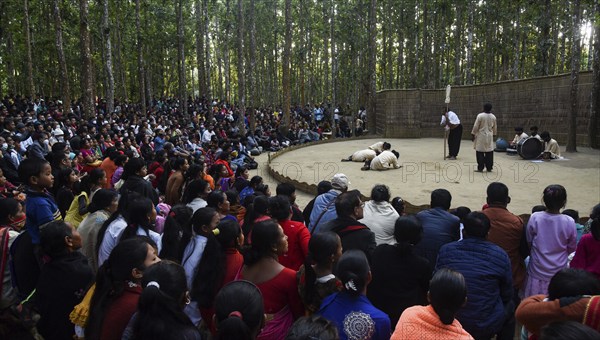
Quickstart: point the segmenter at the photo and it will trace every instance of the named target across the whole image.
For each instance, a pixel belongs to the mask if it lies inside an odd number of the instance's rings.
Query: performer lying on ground
[[[382,170],[397,169],[401,167],[398,163],[399,154],[396,150],[388,151],[390,150],[385,150],[378,155],[370,161],[366,161],[364,166],[360,170]]]
[[[360,162],[370,161],[379,154],[383,151],[391,149],[391,144],[386,142],[377,142],[366,149],[357,151],[347,158],[342,159],[341,161],[345,162],[349,161]]]

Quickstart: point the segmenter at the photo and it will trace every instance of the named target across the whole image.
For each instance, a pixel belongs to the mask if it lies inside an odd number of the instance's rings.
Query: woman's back
[[[431,278],[432,269],[428,261],[424,258],[415,254],[412,251],[406,252],[399,251],[398,247],[386,244],[382,244],[376,248],[373,254],[371,270],[373,279],[369,285],[367,295],[372,304],[387,313],[390,317],[392,324],[395,324],[404,310],[409,307],[416,305],[423,305],[427,304],[427,292],[429,288],[429,282]]]

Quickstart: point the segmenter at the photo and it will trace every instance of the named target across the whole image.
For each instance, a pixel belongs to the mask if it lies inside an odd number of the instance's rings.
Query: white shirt
[[[207,143],[211,141],[213,135],[215,135],[215,133],[214,131],[212,132],[207,129],[203,132],[202,137],[202,141],[203,143]]]
[[[458,125],[460,124],[460,120],[456,114],[456,113],[452,111],[448,111],[447,115],[448,115],[449,124]],[[441,121],[440,125],[446,125],[446,119],[445,115],[442,115]]]
[[[386,150],[382,152],[371,161],[370,166],[371,170],[380,170],[395,169],[399,168],[398,160],[394,154],[390,150]]]
[[[190,207],[193,211],[194,214],[198,209],[203,208],[207,206],[207,202],[203,199],[199,197],[198,197],[194,199],[189,203],[188,202],[187,207]]]
[[[376,151],[374,150],[369,149],[365,149],[363,150],[359,150],[353,153],[352,157],[352,161],[359,162],[363,162],[367,160],[371,160],[376,157]]]

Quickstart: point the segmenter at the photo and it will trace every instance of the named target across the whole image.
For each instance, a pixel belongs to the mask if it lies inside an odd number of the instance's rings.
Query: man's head
[[[463,222],[465,234],[470,237],[486,238],[488,234],[490,227],[490,221],[488,217],[484,214],[480,212],[475,211],[468,214]]]
[[[451,204],[452,197],[449,191],[445,189],[435,189],[431,194],[431,203],[430,201],[431,208],[441,208],[445,210],[447,210],[450,208]]]
[[[540,139],[541,137],[543,141],[548,142],[551,140],[551,137],[549,132],[547,131],[542,131],[544,132],[540,133]]]
[[[499,182],[493,182],[488,185],[487,190],[487,204],[495,204],[506,205],[510,202],[509,191],[508,187],[504,184]]]
[[[295,202],[296,198],[296,189],[293,184],[287,183],[281,183],[277,185],[276,190],[276,194],[286,196],[289,200],[292,205]]]
[[[484,112],[489,113],[491,112],[492,108],[492,104],[490,103],[485,103],[483,107]]]
[[[515,133],[519,134],[523,133],[523,128],[521,127],[515,127]]]
[[[530,128],[530,132],[532,136],[533,136],[537,135],[538,131],[538,127],[536,126],[531,126]]]
[[[582,295],[600,295],[600,283],[595,276],[581,269],[567,268],[561,270],[552,277],[548,286],[548,299],[553,300],[565,297],[572,297]]]
[[[387,142],[384,142],[382,148],[383,150],[387,150],[391,149],[391,144]]]
[[[335,206],[338,217],[349,217],[357,220],[363,218],[363,210],[364,204],[360,198],[360,192],[357,190],[351,190],[353,191],[344,192],[338,196],[335,202]]]
[[[333,177],[331,181],[332,188],[343,192],[347,191],[348,187],[350,183],[346,175],[342,173],[338,173],[333,176]]]

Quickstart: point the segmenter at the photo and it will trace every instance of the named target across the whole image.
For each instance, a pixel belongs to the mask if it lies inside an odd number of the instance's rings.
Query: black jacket
[[[40,314],[40,319],[37,326],[39,332],[46,339],[72,339],[74,332],[74,327],[69,319],[69,315],[73,309],[83,298],[94,279],[93,271],[84,255],[78,252],[73,252],[66,255],[56,258],[45,264],[42,267],[35,294],[35,304]]]
[[[152,184],[141,177],[136,175],[132,175],[127,178],[121,188],[119,193],[123,193],[127,191],[135,192],[145,197],[150,198],[155,206],[159,203],[159,198],[157,193],[152,186]]]
[[[347,217],[339,217],[326,223],[323,227],[322,231],[330,230],[338,234],[340,237],[342,244],[343,252],[352,249],[357,249],[363,251],[370,263],[373,252],[376,247],[375,235],[366,225],[354,219]]]

